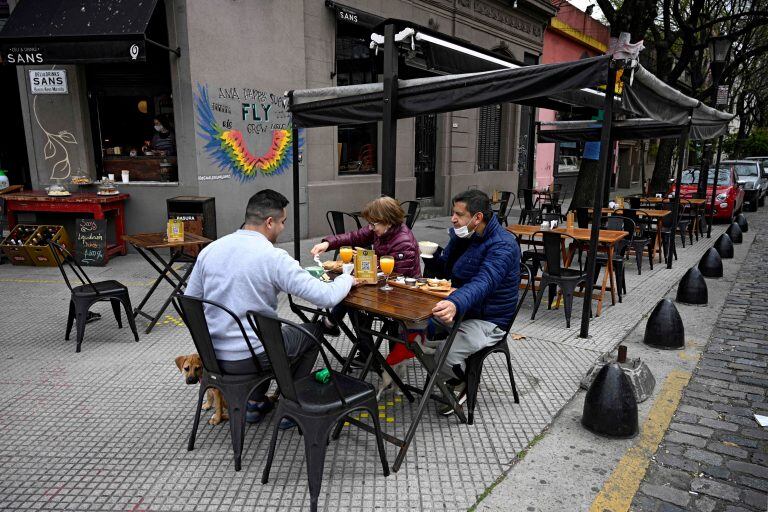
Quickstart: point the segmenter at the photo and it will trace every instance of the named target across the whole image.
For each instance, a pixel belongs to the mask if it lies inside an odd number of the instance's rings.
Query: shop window
[[[478,149],[478,171],[499,170],[500,166],[501,129],[502,113],[502,104],[481,106],[479,112],[480,116],[477,145]]]
[[[129,170],[130,181],[178,182],[176,141],[169,55],[168,51],[147,44],[147,62],[104,64],[89,64],[85,66],[91,122],[98,177],[105,177],[111,173],[119,180],[123,170]],[[168,40],[164,5],[159,3],[149,25],[147,37],[167,46]]]
[[[337,21],[337,30],[335,56],[337,86],[344,86],[377,82],[377,60],[368,47],[370,31],[362,27]],[[366,124],[342,125],[338,126],[338,171],[340,175],[377,173],[377,158],[378,126],[376,122]]]

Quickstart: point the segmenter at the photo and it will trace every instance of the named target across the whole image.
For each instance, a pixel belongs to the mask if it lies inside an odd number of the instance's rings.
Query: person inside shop
[[[513,235],[506,231],[492,211],[489,197],[480,190],[469,190],[458,194],[453,199],[450,239],[444,250],[436,252],[425,273],[450,278],[455,291],[435,305],[432,315],[447,325],[451,325],[456,317],[463,315],[462,322],[448,354],[441,372],[458,395],[458,403],[463,404],[466,399],[466,359],[475,353],[500,341],[504,336],[514,313],[520,281],[520,248]],[[428,339],[445,338],[447,334],[431,321],[428,330]],[[453,408],[448,405],[441,409],[440,413],[447,416],[453,414]],[[444,341],[437,344],[436,359],[442,349]]]
[[[317,256],[329,250],[334,250],[344,246],[354,247],[361,246],[372,246],[377,257],[390,256],[394,258],[394,272],[403,276],[417,278],[421,277],[420,252],[418,242],[410,229],[405,223],[405,212],[398,202],[391,197],[383,196],[368,203],[361,212],[362,216],[369,224],[358,230],[324,237],[321,243],[315,245],[311,250],[312,256]],[[341,335],[338,323],[342,321],[347,312],[346,306],[340,305],[331,310],[331,317],[323,319],[323,326],[326,334],[333,336]],[[387,359],[388,364],[392,366],[415,356],[402,344],[398,343],[394,345]],[[352,363],[358,366],[364,364],[368,355],[367,351],[360,346],[360,352]],[[411,342],[423,331],[415,330],[407,334]]]
[[[173,129],[172,123],[169,116],[165,114],[160,114],[153,119],[153,127],[155,132],[150,140],[146,141],[142,149],[143,152],[150,151],[156,152],[162,156],[176,156],[176,148],[175,135]]]
[[[341,275],[329,283],[316,279],[300,266],[299,262],[282,249],[275,247],[278,237],[285,227],[287,199],[275,190],[265,189],[253,195],[248,202],[242,228],[209,244],[198,256],[185,291],[185,295],[218,302],[230,309],[241,319],[262,368],[270,368],[270,362],[258,337],[246,320],[246,312],[252,310],[271,316],[277,316],[278,295],[283,292],[298,296],[320,307],[331,308],[343,300],[357,281],[351,274],[354,265],[345,266]],[[247,345],[236,322],[222,309],[205,305],[205,314],[217,359],[222,369],[229,374],[252,374],[258,372]],[[283,335],[286,353],[292,362],[293,378],[299,379],[310,374],[320,349],[310,338],[291,326],[283,326]],[[258,423],[275,405],[264,396],[270,386],[268,382],[256,388],[247,405],[246,422]],[[312,335],[321,336],[322,327],[317,324],[303,324]],[[293,420],[284,417],[280,424],[281,430],[295,426]]]

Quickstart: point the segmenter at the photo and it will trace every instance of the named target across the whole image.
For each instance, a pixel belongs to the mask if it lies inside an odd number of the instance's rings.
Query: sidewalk
[[[69,294],[57,269],[4,266],[0,266],[0,339],[5,367],[0,383],[0,399],[5,407],[0,418],[0,510],[304,510],[309,506],[303,443],[297,432],[282,433],[269,484],[261,485],[260,476],[274,419],[246,428],[242,472],[234,472],[228,425],[210,426],[204,413],[194,452],[185,451],[196,398],[196,388],[183,383],[172,359],[194,350],[187,331],[175,313],[169,312],[150,335],[143,334],[144,320],[139,321],[141,341],[135,344],[127,329],[117,329],[108,304],[95,307],[104,318],[88,325],[82,353],[74,353],[74,341],[63,340]],[[503,356],[486,360],[474,425],[461,425],[455,417],[443,418],[430,403],[401,471],[383,478],[372,436],[356,429],[345,429],[340,439],[329,444],[320,502],[322,510],[468,510],[502,475],[515,472],[518,455],[547,429],[576,394],[581,376],[600,355],[615,348],[713,242],[705,239],[682,249],[672,271],[659,264],[650,272],[646,259],[641,277],[630,264],[627,275],[628,296],[591,322],[591,339],[578,339],[578,320],[567,330],[562,310],[540,310],[535,322],[530,321],[532,300],[526,299],[513,331],[525,337],[510,343],[521,404],[513,403]],[[135,305],[147,291],[155,274],[137,254],[113,259],[107,267],[87,269],[92,280],[117,279],[128,286]],[[396,395],[386,395],[381,405],[385,430],[402,438],[416,408]],[[448,218],[419,221],[415,230],[418,238],[445,243]],[[412,383],[423,382],[424,373],[411,364],[406,378]],[[279,314],[291,317],[286,301],[281,300]],[[307,255],[314,240],[302,241],[302,253]],[[160,305],[162,293],[150,300],[150,309]],[[390,463],[395,459],[395,447],[386,446]],[[342,350],[349,342],[342,337],[336,342]],[[726,227],[718,224],[712,235],[718,236]],[[581,299],[576,299],[573,311],[581,311]]]

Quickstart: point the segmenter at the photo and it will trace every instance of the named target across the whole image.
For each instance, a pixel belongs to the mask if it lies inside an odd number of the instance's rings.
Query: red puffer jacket
[[[329,243],[329,250],[334,250],[344,246],[367,246],[372,244],[375,253],[378,257],[389,255],[395,258],[394,272],[409,277],[421,277],[420,254],[418,243],[410,229],[404,223],[392,227],[382,236],[376,236],[370,226],[366,226],[358,230],[338,235],[327,236],[322,240]]]

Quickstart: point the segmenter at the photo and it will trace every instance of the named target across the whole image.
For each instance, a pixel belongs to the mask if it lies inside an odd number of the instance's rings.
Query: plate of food
[[[411,279],[405,278],[402,283],[391,279],[390,284],[404,288],[415,289],[419,291],[440,297],[448,297],[454,290],[454,289],[450,280],[438,279],[430,279],[420,278],[415,280],[414,284]]]
[[[322,262],[322,266],[325,272],[329,272],[342,273],[343,261],[329,260],[331,261],[326,261]]]

